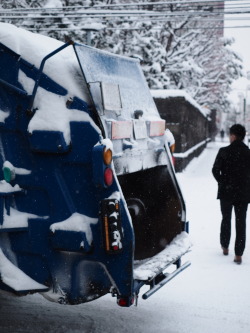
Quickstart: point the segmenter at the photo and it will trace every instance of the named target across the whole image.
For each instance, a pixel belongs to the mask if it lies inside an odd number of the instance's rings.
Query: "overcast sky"
[[[225,18],[225,28],[224,30],[225,36],[229,37],[230,36],[235,38],[235,42],[233,45],[234,50],[238,52],[243,57],[244,67],[245,71],[250,71],[250,14],[239,14],[235,15],[226,15]],[[241,3],[246,3],[246,1],[226,1],[225,4],[229,4],[230,5],[235,4],[239,5]],[[249,28],[226,28],[229,27],[235,27],[237,26],[249,26]],[[239,18],[239,20],[229,20],[229,17],[234,18]]]

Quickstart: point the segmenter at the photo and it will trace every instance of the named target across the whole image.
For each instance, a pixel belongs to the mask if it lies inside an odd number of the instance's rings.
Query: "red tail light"
[[[117,304],[122,307],[128,307],[132,305],[133,305],[134,301],[134,297],[128,297],[124,298],[120,298],[117,300]]]
[[[106,168],[104,172],[104,181],[106,185],[107,186],[108,186],[112,185],[113,181],[113,172],[111,168]]]

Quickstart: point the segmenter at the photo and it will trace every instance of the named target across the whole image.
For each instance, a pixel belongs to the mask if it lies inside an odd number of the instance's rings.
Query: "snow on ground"
[[[223,256],[219,244],[220,213],[219,202],[216,198],[217,185],[211,174],[212,165],[218,149],[226,143],[217,142],[209,144],[200,157],[192,161],[185,171],[177,175],[185,197],[190,225],[190,232],[194,245],[193,250],[182,261],[191,260],[192,265],[146,301],[139,299],[139,307],[121,308],[115,305],[115,299],[108,295],[92,302],[76,306],[62,305],[48,302],[39,295],[35,295],[19,298],[14,298],[4,294],[0,294],[0,333],[7,333],[23,332],[28,333],[92,333],[124,333],[128,332],[145,333],[219,333],[223,332],[232,333],[248,333],[250,325],[250,285],[249,281],[250,271],[250,236],[247,240],[247,245],[242,265],[236,265],[233,261],[233,241],[231,243],[229,256]]]

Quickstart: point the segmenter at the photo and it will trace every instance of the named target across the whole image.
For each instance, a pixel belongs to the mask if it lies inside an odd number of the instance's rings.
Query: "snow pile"
[[[181,256],[188,252],[191,247],[192,247],[192,243],[189,236],[186,232],[182,232],[181,234],[177,235],[169,245],[162,251],[160,253],[149,259],[144,260],[135,262],[134,278],[140,280],[147,280],[152,278],[166,268],[167,265],[177,260]]]
[[[0,111],[0,122],[3,122],[1,123],[5,122],[5,119],[9,116],[9,112],[1,110]]]
[[[107,138],[103,139],[101,139],[100,142],[99,142],[94,146],[103,145],[105,146],[105,150],[111,150],[113,153],[113,144],[111,140]]]
[[[108,198],[109,199],[119,200],[118,201],[121,199],[121,192],[116,191],[112,193]]]
[[[6,257],[3,252],[1,248],[0,251],[0,276],[3,283],[7,285],[13,289],[17,291],[34,290],[42,290],[47,289],[47,287],[35,281],[28,276],[17,267],[10,262]]]
[[[0,225],[0,231],[1,229],[18,228],[23,228],[28,227],[28,219],[37,218],[42,218],[36,215],[24,212],[19,211],[11,207],[10,206],[10,211],[8,216],[6,209],[4,209],[3,223],[4,224]]]
[[[19,168],[12,165],[13,164],[8,161],[5,161],[3,164],[3,168],[9,168],[14,175],[16,174],[21,175],[26,175],[31,174],[31,170],[28,170],[23,168]]]
[[[203,141],[202,141],[185,152],[183,153],[174,153],[174,155],[173,153],[174,157],[182,158],[186,158],[191,154],[197,149],[203,145],[204,145],[210,140],[208,139]]]
[[[0,193],[10,193],[17,192],[21,191],[21,189],[17,183],[15,186],[13,186],[5,181],[6,180],[1,180],[0,183]]]
[[[91,244],[93,238],[91,228],[91,224],[95,224],[99,221],[98,220],[97,218],[91,218],[85,215],[77,213],[74,213],[67,219],[61,222],[59,222],[55,223],[50,226],[50,230],[54,233],[57,230],[63,230],[80,232],[84,232],[86,235],[86,237],[88,244]]]

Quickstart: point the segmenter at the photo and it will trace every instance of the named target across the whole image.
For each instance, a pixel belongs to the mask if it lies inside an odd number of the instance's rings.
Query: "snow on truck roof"
[[[50,53],[64,44],[64,43],[55,39],[42,35],[31,32],[7,23],[0,23],[0,42],[22,57],[24,59],[38,68],[39,68],[43,58]],[[46,63],[43,72],[59,84],[62,83],[65,88],[72,93],[80,98],[80,97],[84,98],[83,91],[77,83],[76,85],[74,74],[78,71],[79,73],[79,66],[74,51],[72,47],[68,47],[51,58]]]
[[[100,130],[87,113],[77,110],[69,110],[66,106],[66,101],[71,97],[75,96],[88,102],[88,97],[84,88],[85,83],[82,76],[76,56],[72,47],[70,46],[47,60],[44,67],[43,72],[58,84],[64,87],[68,92],[66,96],[60,96],[39,87],[35,98],[34,107],[38,109],[28,125],[28,130],[31,134],[34,130],[57,131],[62,132],[66,143],[70,144],[70,121],[88,121],[100,134]],[[24,59],[36,67],[39,68],[44,57],[64,44],[64,43],[46,36],[36,34],[6,23],[0,23],[0,42],[19,55]],[[31,95],[35,84],[34,80],[27,77],[23,71],[19,70],[18,76],[18,80],[29,95]],[[0,121],[4,122],[6,118],[6,112],[0,109]]]
[[[64,87],[68,92],[66,96],[60,96],[47,91],[39,86],[35,97],[34,106],[37,110],[34,115],[29,124],[28,129],[31,133],[35,130],[42,130],[59,131],[63,132],[66,143],[70,143],[70,121],[89,121],[94,128],[100,133],[99,129],[92,120],[87,113],[77,110],[69,110],[66,106],[66,100],[75,96],[90,104],[89,96],[84,78],[91,80],[98,81],[109,79],[122,87],[121,95],[123,112],[122,116],[131,118],[132,112],[143,107],[145,117],[144,118],[148,120],[154,118],[159,119],[159,115],[156,107],[137,60],[113,54],[76,43],[75,49],[71,46],[67,47],[47,60],[43,69],[43,73],[47,75],[58,84]],[[37,68],[39,68],[43,58],[63,45],[64,43],[49,37],[31,32],[6,23],[0,23],[0,42]],[[23,71],[19,70],[18,80],[29,95],[31,95],[35,84],[34,80],[27,77]],[[0,111],[0,121],[4,122],[6,118],[6,112]],[[84,77],[80,69],[84,68]],[[123,68],[128,63],[127,69]],[[82,63],[80,67],[78,60]]]

